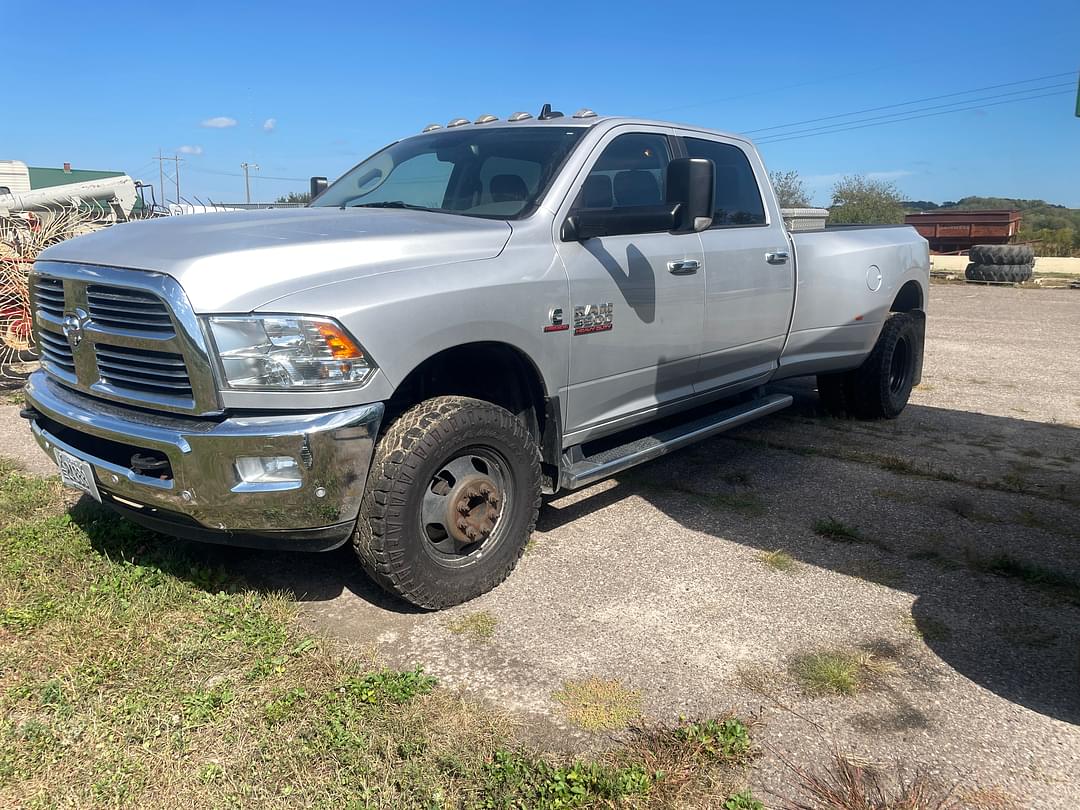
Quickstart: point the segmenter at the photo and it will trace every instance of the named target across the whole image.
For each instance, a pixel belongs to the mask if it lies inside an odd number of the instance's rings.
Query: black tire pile
[[[981,282],[1017,283],[1028,281],[1032,276],[1032,267],[1034,259],[1033,249],[1027,245],[976,245],[969,250],[970,262],[965,271],[966,280]]]

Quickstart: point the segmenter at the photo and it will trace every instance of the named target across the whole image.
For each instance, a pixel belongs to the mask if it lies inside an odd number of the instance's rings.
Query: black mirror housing
[[[312,201],[328,187],[328,179],[323,176],[314,176],[310,178],[310,197]]]
[[[669,162],[666,175],[666,196],[664,204],[577,210],[563,222],[560,237],[562,241],[584,241],[595,237],[663,232],[674,234],[687,234],[703,231],[711,226],[713,217],[715,168],[711,160],[700,158],[677,158]]]
[[[713,161],[702,158],[677,158],[670,161],[667,168],[666,197],[675,214],[675,222],[670,232],[674,234],[699,232],[711,227],[714,209],[715,169]]]
[[[562,225],[561,241],[583,241],[594,237],[637,234],[655,232],[671,231],[677,219],[677,213],[672,205],[666,203],[658,205],[632,206],[612,209],[581,210],[566,219]]]

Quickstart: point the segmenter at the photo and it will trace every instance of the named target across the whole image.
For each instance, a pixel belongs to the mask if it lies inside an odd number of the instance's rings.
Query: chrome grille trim
[[[32,285],[33,301],[36,308],[58,319],[63,317],[65,307],[64,290],[63,282],[58,279],[42,277],[38,277]]]
[[[63,372],[64,378],[73,381],[76,376],[76,369],[72,350],[66,338],[62,335],[54,332],[42,330],[38,334],[38,346],[39,354],[43,367],[52,372],[58,371]]]
[[[99,343],[96,347],[96,359],[101,383],[116,389],[129,389],[137,395],[144,393],[174,397],[190,400],[193,394],[183,357],[179,354],[113,346]]]
[[[215,415],[223,413],[203,331],[178,281],[168,276],[152,272],[56,262],[38,261],[32,273],[35,336],[41,348],[43,368],[59,382],[82,393],[117,402],[182,414]],[[82,324],[81,339],[73,346],[64,333],[64,320],[73,316]]]
[[[86,287],[88,313],[93,323],[106,328],[155,332],[170,335],[174,333],[173,323],[167,307],[160,298],[144,291],[92,284]]]

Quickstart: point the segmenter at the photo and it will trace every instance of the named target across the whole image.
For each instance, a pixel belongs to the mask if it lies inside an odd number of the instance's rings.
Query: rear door
[[[768,181],[761,163],[742,141],[686,131],[679,133],[686,156],[713,160],[716,180],[713,225],[700,234],[704,253],[705,313],[702,352],[694,390],[698,392],[709,391],[765,375],[776,367],[788,330],[794,302],[794,261],[790,256],[786,231],[778,210],[761,190]]]
[[[560,240],[559,229],[565,218],[578,208],[612,208],[658,204],[663,201],[667,167],[675,148],[667,127],[637,126],[616,128],[600,140],[577,178],[572,192],[555,219],[556,246],[568,274],[572,312],[566,314],[571,333],[570,372],[564,429],[570,442],[636,422],[664,405],[693,394],[704,318],[704,278],[699,268],[703,260],[698,234],[672,235],[665,231],[590,238],[581,242]]]

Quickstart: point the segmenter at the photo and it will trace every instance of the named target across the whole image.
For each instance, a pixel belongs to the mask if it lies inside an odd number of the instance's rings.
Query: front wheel
[[[524,424],[507,410],[485,401],[460,396],[443,396],[424,401],[395,419],[377,445],[352,545],[367,573],[383,588],[422,608],[441,609],[473,599],[500,584],[514,568],[536,523],[540,502],[541,474],[538,447]]]

